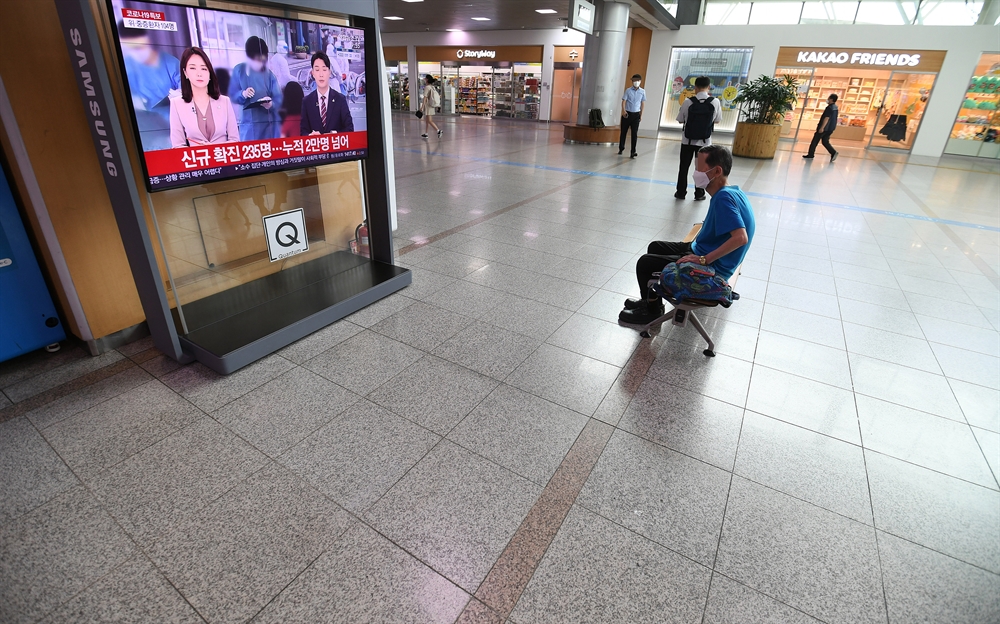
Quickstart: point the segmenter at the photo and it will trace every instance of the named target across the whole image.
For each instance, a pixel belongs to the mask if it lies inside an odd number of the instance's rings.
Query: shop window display
[[[709,77],[712,82],[710,93],[713,97],[718,98],[722,107],[722,121],[715,126],[716,131],[734,131],[739,111],[733,101],[737,94],[739,86],[747,81],[753,48],[689,48],[674,47],[671,53],[666,94],[661,121],[661,127],[679,129],[680,125],[675,119],[684,100],[694,95],[694,82],[696,78],[703,75]]]
[[[1000,104],[1000,54],[983,54],[970,81],[945,150],[949,154],[1000,158],[1000,115],[996,112]]]

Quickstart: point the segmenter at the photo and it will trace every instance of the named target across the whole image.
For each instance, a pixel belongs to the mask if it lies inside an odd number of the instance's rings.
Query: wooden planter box
[[[782,124],[757,124],[742,122],[737,122],[732,149],[733,155],[743,157],[763,159],[773,159],[778,145],[782,130]]]

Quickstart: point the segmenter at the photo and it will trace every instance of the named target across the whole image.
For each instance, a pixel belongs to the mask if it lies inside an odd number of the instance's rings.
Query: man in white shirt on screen
[[[711,144],[711,135],[715,124],[722,120],[721,105],[718,99],[710,96],[711,78],[704,76],[695,79],[696,94],[682,103],[676,119],[683,126],[678,177],[674,198],[682,200],[686,198],[689,171],[691,163],[700,148]],[[694,200],[699,201],[707,199],[705,189],[696,186]]]

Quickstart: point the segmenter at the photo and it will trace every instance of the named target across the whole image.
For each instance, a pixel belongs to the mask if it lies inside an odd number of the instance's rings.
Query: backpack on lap
[[[653,287],[654,292],[674,304],[692,301],[715,303],[727,308],[740,297],[732,289],[725,279],[717,275],[713,267],[688,262],[683,263],[670,263],[664,268],[657,283]]]

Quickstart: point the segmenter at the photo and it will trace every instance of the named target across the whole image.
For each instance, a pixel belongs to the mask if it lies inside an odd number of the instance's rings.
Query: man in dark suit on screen
[[[317,85],[317,89],[304,98],[301,113],[300,132],[302,136],[355,131],[346,97],[330,88],[330,58],[323,52],[316,52],[312,57],[312,75]]]

